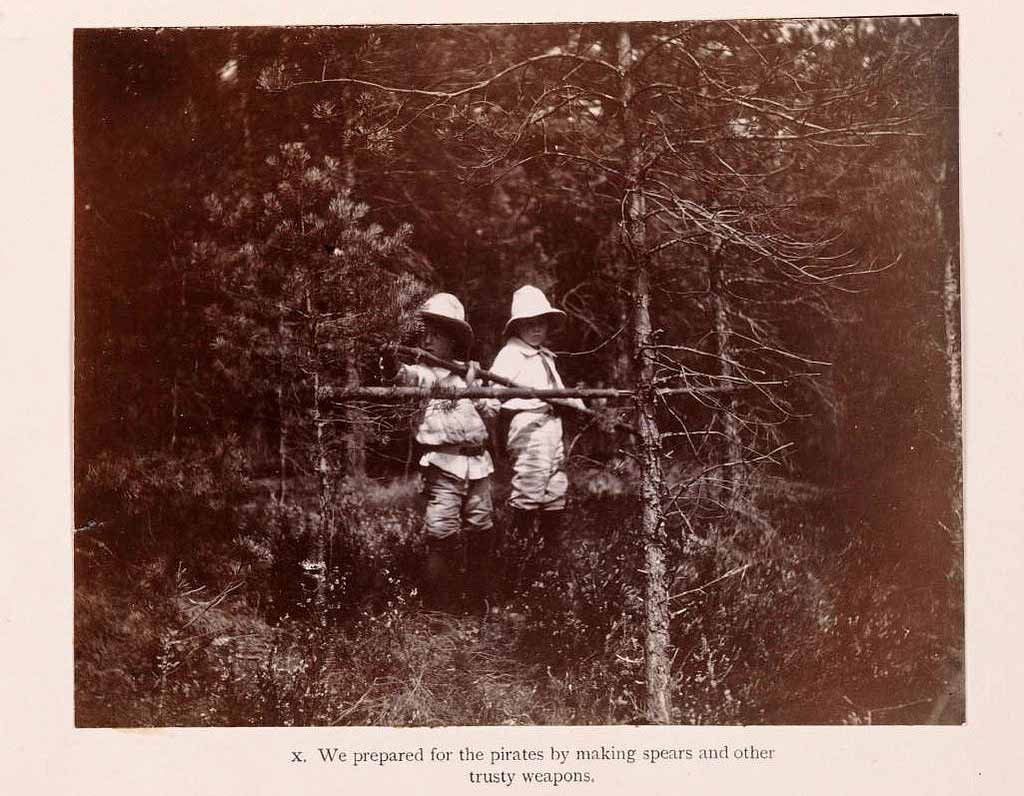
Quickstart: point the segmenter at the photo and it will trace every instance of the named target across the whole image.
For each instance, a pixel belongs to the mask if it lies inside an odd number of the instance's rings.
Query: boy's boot
[[[536,512],[522,509],[514,508],[512,511],[512,527],[514,535],[519,543],[524,543],[529,544],[533,542],[533,538],[536,532]]]
[[[507,567],[507,588],[511,594],[529,586],[533,579],[536,559],[537,512],[513,508],[511,520],[511,544],[505,547],[515,551],[515,568]]]
[[[539,543],[538,568],[539,580],[542,585],[537,598],[542,610],[555,615],[564,613],[570,606],[575,589],[573,568],[564,545],[564,518],[565,514],[563,510],[539,511]]]
[[[449,612],[458,607],[461,600],[462,581],[461,568],[463,553],[462,539],[458,533],[444,538],[432,538],[428,540],[426,556],[424,564],[424,606],[429,609]]]
[[[563,528],[564,510],[549,510],[539,512],[539,533],[540,553],[538,557],[539,571],[558,571],[563,555]]]
[[[465,588],[468,610],[486,612],[489,603],[493,601],[497,588],[497,579],[498,567],[495,558],[495,528],[482,531],[474,531],[467,537],[466,554]]]

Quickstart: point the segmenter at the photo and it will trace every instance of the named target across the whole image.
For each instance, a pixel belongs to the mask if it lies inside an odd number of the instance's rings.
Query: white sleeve
[[[506,346],[499,351],[499,352],[490,368],[488,370],[494,374],[514,381],[521,368],[522,357],[512,347]]]

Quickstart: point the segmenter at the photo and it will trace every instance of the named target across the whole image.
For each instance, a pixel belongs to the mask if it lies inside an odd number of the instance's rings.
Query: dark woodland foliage
[[[333,401],[333,389],[381,382],[381,348],[414,332],[412,309],[433,289],[461,297],[478,337],[472,356],[487,365],[499,347],[513,289],[529,281],[570,314],[556,345],[565,382],[632,388],[651,361],[656,386],[707,389],[658,400],[673,710],[676,723],[959,722],[963,695],[946,701],[962,670],[963,616],[959,414],[950,394],[959,290],[943,269],[957,258],[956,20],[941,18],[395,28],[78,31],[75,42],[75,446],[77,723],[86,725],[615,723],[645,721],[642,554],[637,441],[581,422],[569,424],[572,544],[553,572],[537,571],[528,541],[506,538],[501,560],[516,579],[497,615],[430,617],[419,610],[416,590],[421,544],[407,430],[412,406]],[[636,340],[632,330],[637,268],[649,271],[652,336]],[[631,421],[629,402],[599,409]]]

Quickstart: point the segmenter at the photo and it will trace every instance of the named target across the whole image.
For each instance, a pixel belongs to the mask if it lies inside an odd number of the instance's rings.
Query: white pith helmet
[[[442,292],[433,295],[424,302],[417,312],[423,320],[433,322],[451,332],[457,341],[468,351],[472,344],[474,336],[471,326],[465,321],[465,310],[458,298],[451,294]]]
[[[563,311],[552,306],[543,292],[539,289],[531,285],[526,285],[514,291],[511,307],[511,316],[504,328],[504,334],[508,335],[512,324],[519,320],[542,317],[546,317],[550,323],[562,323],[567,315]]]

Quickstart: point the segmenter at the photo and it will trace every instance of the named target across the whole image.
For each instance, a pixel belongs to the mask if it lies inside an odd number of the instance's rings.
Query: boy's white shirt
[[[545,347],[533,347],[517,336],[511,336],[498,354],[489,370],[494,374],[505,377],[522,386],[541,389],[556,388],[563,388],[564,384],[554,362],[556,355]],[[533,398],[514,398],[504,401],[501,405],[505,408],[516,411],[529,410],[540,410],[550,406],[544,400]],[[583,402],[577,399],[571,399],[566,402],[583,407]]]
[[[460,399],[453,408],[449,399],[435,399],[427,402],[422,419],[416,433],[416,441],[425,445],[465,444],[470,445],[486,445],[488,434],[482,419],[473,402],[468,399]],[[490,454],[485,450],[480,455],[472,456],[434,451],[426,451],[418,462],[424,466],[433,465],[461,479],[479,479],[489,475],[495,470]],[[417,364],[401,366],[397,378],[399,382],[410,386],[429,387],[442,382],[454,387],[466,387],[465,381],[461,376],[443,368]]]

